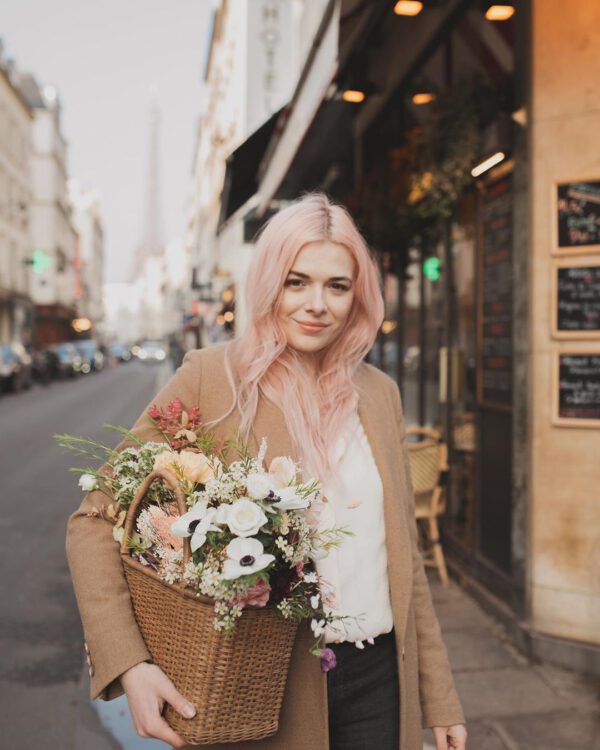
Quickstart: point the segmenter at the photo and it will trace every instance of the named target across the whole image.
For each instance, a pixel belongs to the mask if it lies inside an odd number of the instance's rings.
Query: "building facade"
[[[76,305],[77,282],[76,269],[76,234],[72,219],[72,208],[69,202],[67,184],[67,146],[61,129],[60,112],[60,103],[56,89],[49,85],[39,87],[30,75],[23,82],[24,90],[34,114],[32,135],[33,147],[31,166],[32,184],[31,241],[34,255],[39,259],[36,272],[31,274],[31,296],[36,306],[36,316],[34,342],[37,346],[68,340],[72,337],[72,323],[77,314]]]
[[[76,233],[74,261],[75,279],[75,301],[78,318],[89,320],[93,327],[89,331],[102,334],[104,322],[103,284],[104,278],[104,237],[100,198],[96,190],[84,190],[74,180],[68,182],[68,196],[72,209],[73,225]]]
[[[32,249],[30,241],[31,197],[31,176],[30,172],[33,111],[20,90],[18,73],[11,61],[0,59],[0,343],[18,341],[26,345],[30,345],[33,311],[33,306],[29,292],[32,257]]]
[[[289,100],[326,3],[321,0],[223,0],[216,11],[205,73],[206,109],[199,123],[193,170],[194,180],[188,213],[186,241],[194,259],[194,273],[191,318],[202,324],[202,330],[197,331],[198,344],[226,337],[238,326],[243,325],[243,305],[237,303],[253,247],[238,216],[224,206],[223,193],[226,188],[227,163],[234,151],[253,133],[260,134],[266,123],[271,130],[275,121],[268,121]]]

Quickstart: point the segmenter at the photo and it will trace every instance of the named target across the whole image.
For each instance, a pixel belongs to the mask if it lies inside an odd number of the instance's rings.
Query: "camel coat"
[[[405,442],[405,427],[398,387],[386,374],[362,362],[354,378],[359,396],[359,413],[382,479],[390,591],[397,645],[400,694],[400,750],[422,750],[422,726],[446,726],[465,722],[432,602],[421,556],[418,550],[413,495]],[[109,700],[123,693],[117,677],[135,664],[151,658],[136,624],[110,523],[85,514],[106,502],[106,497],[97,491],[89,493],[68,522],[67,552],[86,639],[86,650],[91,680],[91,697]],[[327,682],[316,658],[308,653],[312,633],[304,623],[295,643],[277,734],[267,739],[227,745],[235,750],[328,750]],[[226,344],[189,352],[178,370],[152,402],[163,407],[177,396],[187,408],[198,404],[204,422],[220,417],[229,409],[233,397],[222,366]],[[256,451],[263,435],[268,441],[267,465],[274,455],[295,455],[281,410],[264,398],[260,399],[250,447]],[[132,430],[144,440],[159,439],[144,412]],[[236,426],[235,413],[215,428],[217,436],[229,437]]]

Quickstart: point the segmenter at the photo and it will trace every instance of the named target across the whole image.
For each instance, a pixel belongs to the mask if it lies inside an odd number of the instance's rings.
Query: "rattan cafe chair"
[[[447,446],[441,439],[440,433],[432,429],[417,427],[409,427],[406,432],[408,453],[415,499],[415,514],[426,541],[423,551],[423,557],[425,565],[437,568],[443,586],[448,585],[448,577],[444,554],[439,536],[438,516],[445,511],[446,501],[445,487],[448,473]]]

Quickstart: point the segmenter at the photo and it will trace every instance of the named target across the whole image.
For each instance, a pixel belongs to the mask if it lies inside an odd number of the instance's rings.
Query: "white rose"
[[[97,482],[96,477],[90,474],[82,474],[79,479],[78,484],[80,488],[84,491],[89,492],[97,488]]]
[[[296,479],[296,466],[294,462],[290,457],[278,456],[271,461],[269,468],[269,472],[275,488],[281,488],[286,487]]]
[[[227,524],[231,532],[239,537],[250,537],[255,535],[259,530],[268,520],[265,514],[258,505],[247,498],[241,498],[227,508]]]
[[[271,479],[268,474],[255,472],[248,475],[247,480],[247,493],[251,499],[260,500],[267,498],[271,490]]]

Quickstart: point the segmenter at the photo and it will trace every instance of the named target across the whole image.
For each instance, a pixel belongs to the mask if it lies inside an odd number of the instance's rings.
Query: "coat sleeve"
[[[446,649],[442,639],[441,630],[434,610],[428,581],[425,572],[423,560],[418,545],[418,536],[415,515],[415,506],[406,441],[406,430],[400,394],[397,385],[393,383],[394,408],[401,442],[401,455],[406,486],[407,507],[412,551],[413,573],[413,600],[416,623],[418,650],[420,697],[424,727],[443,726],[465,723],[465,717],[454,684]]]
[[[91,681],[90,692],[92,699],[99,697],[107,701],[123,693],[118,677],[134,665],[151,658],[134,617],[128,588],[122,569],[119,547],[112,537],[112,524],[100,518],[87,515],[91,510],[109,502],[101,491],[92,491],[86,495],[78,510],[71,515],[67,524],[66,550],[77,601],[83,625]],[[199,403],[200,365],[200,352],[192,351],[186,355],[181,365],[170,380],[150,403],[164,408],[172,399],[179,398],[187,409]],[[144,441],[161,439],[146,414],[145,408],[132,429],[133,433]],[[133,444],[125,439],[116,447],[119,451]]]

